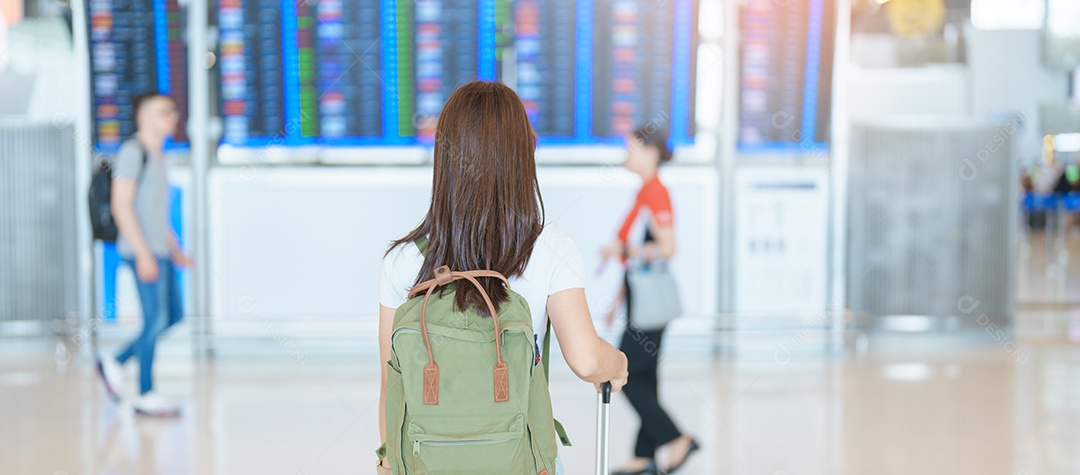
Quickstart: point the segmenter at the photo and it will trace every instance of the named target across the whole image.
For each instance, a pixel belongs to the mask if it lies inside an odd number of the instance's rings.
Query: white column
[[[89,51],[86,12],[86,4],[84,0],[72,0],[73,40],[75,85],[78,89],[75,95],[77,113],[73,119],[75,183],[78,191],[75,195],[77,249],[76,254],[77,282],[77,302],[80,334],[84,321],[95,335],[97,326],[94,319],[99,317],[96,313],[94,297],[95,285],[94,258],[94,244],[90,231],[89,217],[86,211],[86,195],[84,190],[88,190],[93,163],[92,148],[92,126],[91,119],[92,111]],[[54,124],[66,123],[68,119],[54,118]]]
[[[719,272],[720,284],[719,289],[720,301],[718,307],[720,315],[730,314],[734,309],[734,244],[735,228],[734,177],[736,165],[738,134],[738,113],[740,76],[739,67],[740,30],[739,26],[740,16],[739,1],[727,0],[724,4],[724,31],[723,40],[724,70],[722,115],[719,142],[719,163],[721,204],[720,209],[720,249]]]
[[[830,297],[827,307],[831,316],[831,345],[834,350],[843,347],[844,314],[846,306],[846,275],[847,181],[850,141],[849,137],[850,123],[848,113],[847,82],[850,60],[850,24],[851,0],[837,0],[837,14],[835,42],[835,53],[833,61],[831,150],[832,156],[830,179],[832,184],[831,222],[832,226],[830,244],[831,259],[830,272],[831,277]]]
[[[207,210],[207,184],[210,149],[208,130],[209,116],[209,78],[206,66],[206,55],[208,48],[207,1],[195,0],[188,3],[188,66],[189,106],[187,127],[190,141],[194,209],[193,214],[192,252],[196,261],[192,269],[192,287],[194,298],[193,340],[196,353],[205,355],[209,348],[209,294],[209,288],[210,262],[208,249]]]

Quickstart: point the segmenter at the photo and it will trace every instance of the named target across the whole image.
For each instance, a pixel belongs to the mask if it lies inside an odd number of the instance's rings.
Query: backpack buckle
[[[437,268],[434,272],[434,276],[436,283],[436,285],[441,286],[450,283],[453,279],[451,271],[449,267],[444,265]]]

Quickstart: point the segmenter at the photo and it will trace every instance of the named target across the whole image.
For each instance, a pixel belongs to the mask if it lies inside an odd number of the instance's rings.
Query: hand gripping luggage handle
[[[598,395],[597,402],[597,454],[596,475],[609,475],[609,462],[608,457],[609,453],[609,415],[611,394],[612,388],[610,382],[606,382],[602,384],[601,391]]]

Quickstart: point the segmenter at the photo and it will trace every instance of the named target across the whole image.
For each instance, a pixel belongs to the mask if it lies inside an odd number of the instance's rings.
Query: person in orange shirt
[[[627,279],[624,284],[606,316],[606,322],[609,327],[613,324],[617,309],[622,302],[626,303],[627,325],[620,346],[629,361],[629,383],[623,391],[641,419],[635,450],[635,456],[614,474],[621,475],[664,473],[670,474],[682,467],[692,453],[699,449],[697,441],[681,433],[659,402],[658,393],[657,368],[663,329],[648,332],[633,326],[633,302]],[[649,261],[666,261],[672,258],[676,247],[671,200],[668,190],[660,180],[658,172],[660,166],[671,159],[673,155],[667,144],[667,134],[652,127],[646,127],[634,131],[627,140],[627,154],[624,166],[641,177],[643,184],[632,207],[619,230],[616,240],[601,250],[602,260],[620,259],[625,267],[628,258]],[[656,451],[662,448],[667,449],[666,466],[661,472],[654,460]],[[634,236],[642,236],[642,241],[635,243]]]

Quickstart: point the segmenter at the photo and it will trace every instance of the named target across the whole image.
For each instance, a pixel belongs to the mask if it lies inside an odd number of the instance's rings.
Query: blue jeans
[[[137,288],[142,308],[144,324],[141,334],[137,337],[122,351],[117,356],[117,360],[123,365],[134,355],[139,361],[140,393],[145,394],[153,389],[152,367],[157,340],[164,331],[179,322],[184,317],[178,284],[171,259],[166,258],[158,258],[159,271],[158,278],[152,282],[144,282],[138,279],[134,260],[124,258],[124,263],[130,266],[136,273]]]

